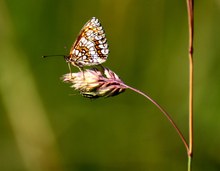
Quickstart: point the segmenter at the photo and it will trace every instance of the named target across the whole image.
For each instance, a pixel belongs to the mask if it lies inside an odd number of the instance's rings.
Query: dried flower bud
[[[124,92],[127,87],[114,72],[108,69],[103,67],[103,73],[97,69],[96,68],[88,69],[82,72],[74,73],[70,73],[66,74],[62,77],[63,81],[68,83],[72,83],[72,87],[79,91],[83,96],[89,98],[108,97],[117,95],[123,92]]]

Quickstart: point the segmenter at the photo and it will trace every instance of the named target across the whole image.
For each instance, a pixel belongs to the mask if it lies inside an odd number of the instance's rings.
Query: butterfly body
[[[81,30],[79,35],[72,47],[68,56],[65,56],[65,60],[73,65],[79,68],[83,68],[85,66],[90,66],[97,65],[101,64],[106,61],[109,53],[108,45],[104,30],[101,24],[97,18],[93,17],[92,19],[87,22]]]

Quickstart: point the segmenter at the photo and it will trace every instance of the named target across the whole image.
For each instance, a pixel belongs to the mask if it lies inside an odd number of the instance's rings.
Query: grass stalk
[[[153,103],[165,116],[169,121],[176,131],[181,139],[186,149],[186,151],[189,151],[189,148],[187,143],[182,133],[175,123],[172,118],[168,113],[169,112],[164,111],[166,110],[164,109],[154,100],[149,96],[146,94],[142,92],[141,91],[127,85],[125,85],[127,88],[143,96]]]
[[[192,170],[192,166],[193,148],[193,91],[194,73],[193,55],[193,51],[194,25],[194,0],[186,0],[187,2],[188,21],[189,33],[189,142],[188,161],[188,171],[190,171]]]

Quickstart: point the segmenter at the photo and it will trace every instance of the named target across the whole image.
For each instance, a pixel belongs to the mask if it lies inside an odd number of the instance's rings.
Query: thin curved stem
[[[159,104],[146,94],[141,91],[127,85],[123,85],[127,88],[130,89],[135,92],[141,95],[142,95],[154,104],[165,116],[169,121],[176,131],[181,139],[188,153],[189,149],[188,145],[182,133],[175,123],[171,117]]]

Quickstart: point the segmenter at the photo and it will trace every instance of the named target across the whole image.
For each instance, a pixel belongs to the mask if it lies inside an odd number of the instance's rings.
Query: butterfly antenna
[[[45,55],[41,57],[43,58],[52,57],[59,56],[66,57],[66,55]]]

